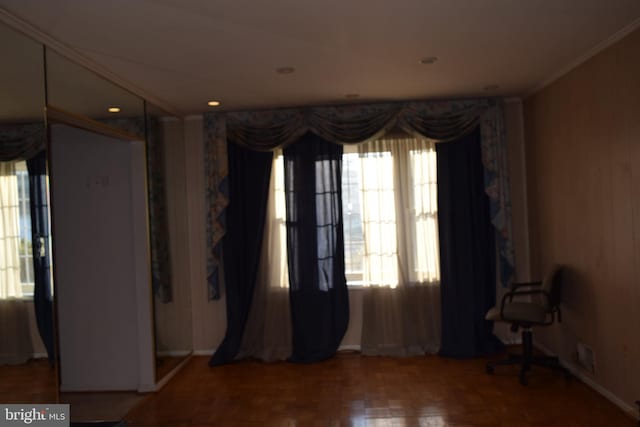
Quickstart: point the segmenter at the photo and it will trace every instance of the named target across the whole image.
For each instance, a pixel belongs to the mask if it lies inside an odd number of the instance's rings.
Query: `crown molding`
[[[524,95],[523,100],[535,94],[553,83],[579,66],[614,44],[622,39],[640,27],[640,17],[606,39],[597,44],[586,52],[545,79]]]
[[[76,63],[137,96],[171,114],[177,116],[182,116],[179,110],[140,88],[134,84],[115,73],[73,48],[62,42],[31,24],[16,16],[0,6],[0,21],[17,31],[55,51],[71,61]]]

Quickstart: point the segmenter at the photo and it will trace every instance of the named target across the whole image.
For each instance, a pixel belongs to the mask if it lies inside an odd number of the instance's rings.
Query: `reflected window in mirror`
[[[0,209],[2,221],[0,221],[0,243],[3,247],[2,256],[2,262],[3,266],[0,277],[0,299],[15,298],[29,298],[33,297],[34,281],[31,224],[29,185],[29,178],[25,161],[0,163]]]
[[[0,185],[1,210],[0,221],[1,268],[0,290],[0,395],[4,396],[5,403],[49,403],[57,401],[57,380],[53,358],[53,333],[54,325],[52,311],[53,290],[50,271],[47,266],[45,283],[39,281],[43,270],[36,269],[33,232],[39,230],[39,225],[33,226],[31,219],[31,210],[34,199],[27,163],[31,165],[38,159],[45,170],[44,180],[38,182],[46,182],[46,128],[44,119],[45,91],[44,48],[40,43],[0,22],[0,56],[2,60],[0,71]],[[38,286],[40,300],[34,299],[34,286]],[[48,248],[48,233],[44,238]],[[29,384],[28,390],[24,388],[24,384]],[[38,183],[38,188],[44,188]],[[44,212],[46,207],[39,210]]]

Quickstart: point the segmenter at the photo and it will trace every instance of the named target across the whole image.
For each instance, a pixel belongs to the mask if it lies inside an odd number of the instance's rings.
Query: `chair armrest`
[[[508,298],[510,303],[514,296],[531,295],[543,295],[546,299],[548,304],[550,305],[550,295],[545,291],[541,289],[537,289],[533,290],[529,290],[511,291],[506,293],[503,297],[501,302],[500,311],[500,317],[505,320],[504,312],[505,304]]]
[[[528,282],[518,282],[512,283],[509,288],[513,291],[523,287],[536,287],[541,286],[543,282],[541,281],[532,281]]]

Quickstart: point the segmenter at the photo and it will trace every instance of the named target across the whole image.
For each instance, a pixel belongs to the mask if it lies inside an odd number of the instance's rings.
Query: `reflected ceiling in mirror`
[[[43,122],[44,100],[44,74],[43,51],[42,45],[0,22],[0,58],[2,58],[2,66],[0,66],[0,123],[16,123]]]
[[[48,104],[67,112],[81,115],[114,126],[131,134],[144,137],[144,100],[87,69],[69,60],[51,49],[46,49],[47,69],[47,98]]]

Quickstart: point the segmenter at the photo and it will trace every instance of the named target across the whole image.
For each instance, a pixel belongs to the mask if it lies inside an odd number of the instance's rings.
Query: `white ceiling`
[[[487,95],[522,96],[568,69],[610,38],[640,24],[640,0],[269,0],[0,0],[0,7],[115,74],[140,93],[152,96],[183,115],[207,111],[206,100],[219,99],[224,110],[231,110],[353,102],[346,94],[360,94],[359,102]],[[439,59],[434,65],[420,65],[419,59],[436,55]],[[287,75],[276,74],[275,69],[283,66],[295,67],[295,72]],[[488,85],[499,85],[499,90],[483,90]]]

